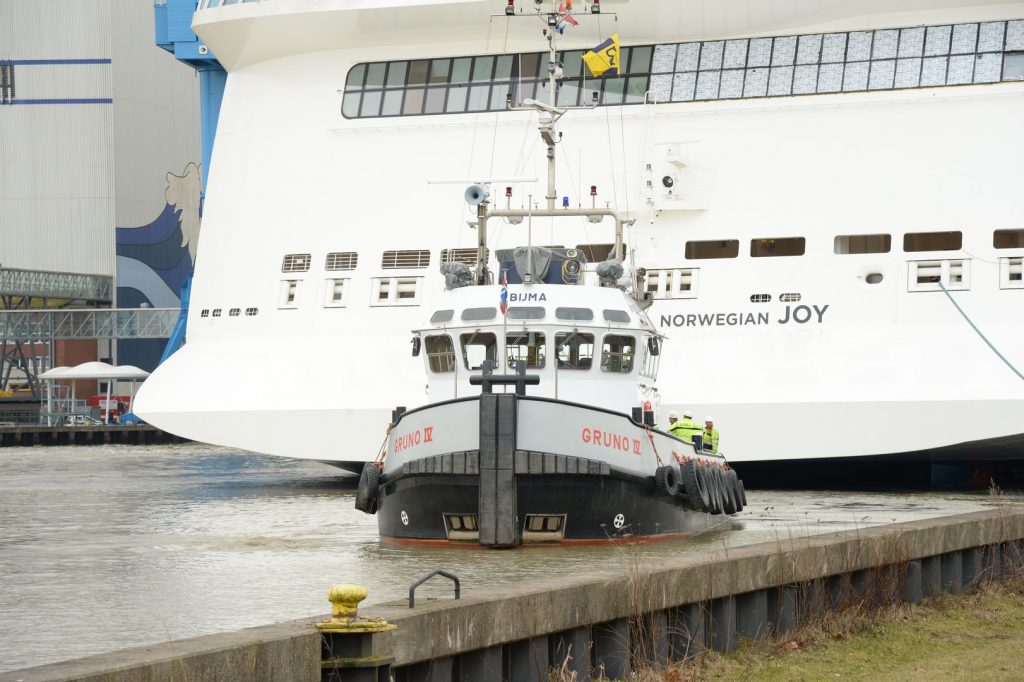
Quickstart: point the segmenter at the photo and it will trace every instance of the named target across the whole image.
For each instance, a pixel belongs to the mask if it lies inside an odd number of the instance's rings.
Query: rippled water
[[[989,503],[989,497],[976,494],[748,492],[749,506],[732,524],[693,540],[651,545],[625,552],[611,548],[541,548],[518,551],[420,549],[379,545],[375,519],[353,510],[353,478],[321,463],[278,459],[207,446],[188,444],[172,446],[40,447],[0,451],[0,671],[137,645],[327,613],[326,589],[335,582],[358,582],[370,588],[369,603],[403,597],[409,584],[429,569],[445,568],[458,574],[468,595],[490,585],[625,566],[639,554],[654,563],[659,557],[809,534],[978,510]],[[441,582],[424,586],[416,595],[441,595],[450,589]],[[54,623],[74,622],[74,635]]]

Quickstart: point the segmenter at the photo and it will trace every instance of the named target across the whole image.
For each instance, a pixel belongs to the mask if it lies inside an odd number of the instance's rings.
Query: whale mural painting
[[[155,307],[164,308],[180,306],[181,287],[193,271],[200,228],[201,167],[190,161],[180,175],[170,172],[166,173],[165,207],[151,223],[136,227],[119,227],[116,231],[117,306],[121,308]],[[146,340],[126,340],[118,342],[118,361],[122,364],[132,364],[150,371],[158,364],[166,341],[158,339]]]

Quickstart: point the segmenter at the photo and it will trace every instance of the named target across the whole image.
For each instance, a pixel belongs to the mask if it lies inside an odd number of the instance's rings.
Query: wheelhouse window
[[[685,258],[690,260],[707,259],[735,258],[738,256],[739,240],[716,240],[714,241],[690,241],[686,242],[685,251]]]
[[[606,309],[602,311],[605,321],[617,323],[628,324],[630,321],[630,315],[624,310]]]
[[[433,335],[426,337],[424,342],[428,365],[431,371],[437,373],[447,373],[455,371],[455,354],[453,344],[450,336],[446,335]]]
[[[594,350],[594,335],[575,331],[570,332],[558,332],[555,337],[557,364],[558,370],[587,370],[591,368]]]
[[[545,318],[545,310],[543,307],[525,306],[515,306],[507,308],[506,318],[510,320],[526,320],[524,319],[537,320]]]
[[[453,319],[454,310],[450,309],[445,310],[438,310],[433,313],[430,319],[430,324],[441,324],[449,322]]]
[[[769,257],[802,256],[805,252],[805,238],[801,237],[794,238],[765,238],[752,240],[750,253],[751,257]]]
[[[605,372],[620,373],[630,373],[633,368],[636,349],[636,340],[634,336],[627,335],[609,334],[604,337],[602,347],[601,370]]]
[[[497,353],[497,337],[492,333],[473,332],[473,333],[462,334],[460,338],[465,369],[474,370],[480,370],[484,360],[490,360],[496,367]]]
[[[949,231],[947,232],[908,233],[904,235],[904,252],[936,251],[957,250],[962,249],[962,231]]]
[[[516,367],[516,361],[526,362],[526,368],[537,369],[545,367],[546,354],[545,335],[540,332],[521,330],[507,333],[506,342],[506,352],[508,367],[513,371]]]
[[[555,311],[556,318],[560,320],[575,321],[592,321],[594,316],[592,310],[587,308],[565,307],[558,307]]]
[[[464,321],[486,321],[495,319],[498,310],[494,307],[480,307],[478,308],[468,308],[462,311],[461,318]]]
[[[834,239],[834,254],[839,255],[850,255],[876,253],[889,253],[891,249],[891,234],[864,234],[862,235],[837,235]]]
[[[997,230],[994,232],[993,243],[994,248],[999,249],[1024,248],[1024,230]]]

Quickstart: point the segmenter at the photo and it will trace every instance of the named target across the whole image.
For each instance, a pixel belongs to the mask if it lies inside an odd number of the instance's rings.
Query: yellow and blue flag
[[[619,75],[620,61],[620,51],[619,34],[614,35],[583,55],[582,58],[594,77],[600,77],[606,74],[614,76]]]

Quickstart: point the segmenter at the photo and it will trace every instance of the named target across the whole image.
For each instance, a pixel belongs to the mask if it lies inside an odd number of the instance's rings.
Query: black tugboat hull
[[[687,537],[730,522],[729,517],[690,510],[677,499],[657,494],[651,481],[627,480],[610,475],[547,475],[517,475],[515,509],[516,545],[573,544],[601,544],[623,540],[656,541]],[[401,478],[383,485],[377,514],[380,536],[386,542],[418,544],[479,546],[479,475],[425,474]]]

